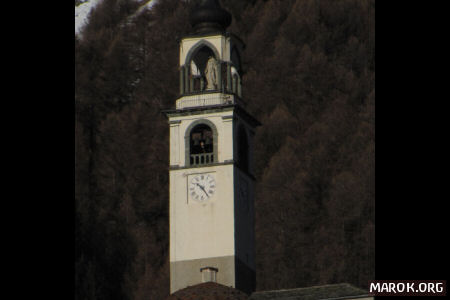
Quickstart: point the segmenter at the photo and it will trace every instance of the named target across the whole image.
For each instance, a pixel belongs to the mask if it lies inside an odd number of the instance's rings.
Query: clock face
[[[211,198],[215,191],[216,185],[214,177],[210,174],[199,174],[192,177],[189,183],[189,193],[192,199],[199,202],[204,202]]]

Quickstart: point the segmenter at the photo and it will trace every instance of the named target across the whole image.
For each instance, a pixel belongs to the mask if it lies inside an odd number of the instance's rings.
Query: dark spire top
[[[194,7],[189,16],[190,22],[194,29],[195,33],[204,34],[202,33],[224,32],[227,27],[231,24],[231,20],[232,18],[230,13],[222,8],[217,0],[200,0]]]

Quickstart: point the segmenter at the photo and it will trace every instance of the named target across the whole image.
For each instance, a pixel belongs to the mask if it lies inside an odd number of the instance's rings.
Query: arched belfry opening
[[[201,40],[189,50],[186,56],[184,65],[180,67],[180,94],[194,94],[206,91],[219,91],[222,89],[221,62],[219,54],[214,46],[206,40]]]
[[[190,47],[183,61],[184,64],[180,67],[180,94],[183,96],[194,95],[202,93],[211,93],[216,92],[232,94],[242,97],[241,86],[242,86],[241,77],[242,75],[240,54],[237,47],[233,46],[231,51],[229,60],[223,60],[216,48],[211,42],[206,39],[202,39],[194,45]]]
[[[241,68],[241,61],[240,57],[239,52],[236,47],[233,47],[232,51],[231,52],[231,60],[232,64],[230,68],[231,68],[232,81],[231,88],[232,93],[240,97],[242,97],[241,80],[242,69]]]
[[[210,121],[206,120],[199,120],[190,125],[186,132],[185,138],[186,146],[186,161],[187,165],[193,166],[198,165],[204,165],[211,164],[217,161],[217,131],[214,125]]]
[[[219,74],[220,70],[220,61],[216,49],[206,41],[201,41],[193,48],[191,50],[187,57],[185,66],[186,70],[185,71],[187,79],[187,83],[185,87],[185,93],[195,93],[202,92],[206,90],[213,91],[220,90],[220,78]]]
[[[192,129],[190,133],[190,154],[213,153],[213,136],[211,128],[205,124],[199,124]]]
[[[214,58],[217,62],[218,58],[210,47],[206,45],[203,45],[196,50],[192,58],[190,59],[191,65],[195,65],[198,69],[198,70],[203,76],[207,65],[208,61],[210,57]]]

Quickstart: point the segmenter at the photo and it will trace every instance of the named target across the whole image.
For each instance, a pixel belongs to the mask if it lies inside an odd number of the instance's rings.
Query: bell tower
[[[194,32],[180,41],[179,70],[180,74],[179,97],[176,101],[175,109],[165,111],[170,128],[170,164],[169,169],[170,191],[170,292],[173,293],[180,289],[207,281],[212,281],[250,293],[255,289],[254,209],[253,142],[255,128],[261,124],[247,112],[242,94],[242,76],[241,55],[244,45],[238,37],[224,30],[231,24],[231,15],[219,5],[218,0],[201,0],[190,13],[190,21]]]

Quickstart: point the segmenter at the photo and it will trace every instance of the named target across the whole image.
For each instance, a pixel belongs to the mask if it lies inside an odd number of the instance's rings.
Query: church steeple
[[[218,0],[202,0],[191,10],[190,21],[195,33],[181,39],[179,63],[180,69],[180,94],[175,105],[175,109],[166,111],[170,126],[170,163],[169,167],[170,181],[170,280],[172,293],[190,286],[213,280],[219,284],[249,293],[255,290],[254,227],[254,206],[253,143],[256,126],[261,125],[245,109],[241,88],[242,83],[241,56],[244,45],[238,37],[225,31],[231,22],[231,15],[220,6]]]
[[[227,27],[231,24],[232,18],[230,13],[222,8],[217,0],[201,0],[193,9],[190,13],[190,22],[194,30],[194,33],[201,34],[219,32],[221,33],[225,31]]]
[[[237,36],[225,31],[231,22],[231,14],[221,7],[218,0],[200,0],[192,9],[190,13],[190,22],[194,30],[193,34],[183,38],[180,43],[180,97],[175,105],[177,109],[192,107],[229,104],[240,104],[243,108],[242,93],[241,87],[242,83],[241,54],[245,46]]]

